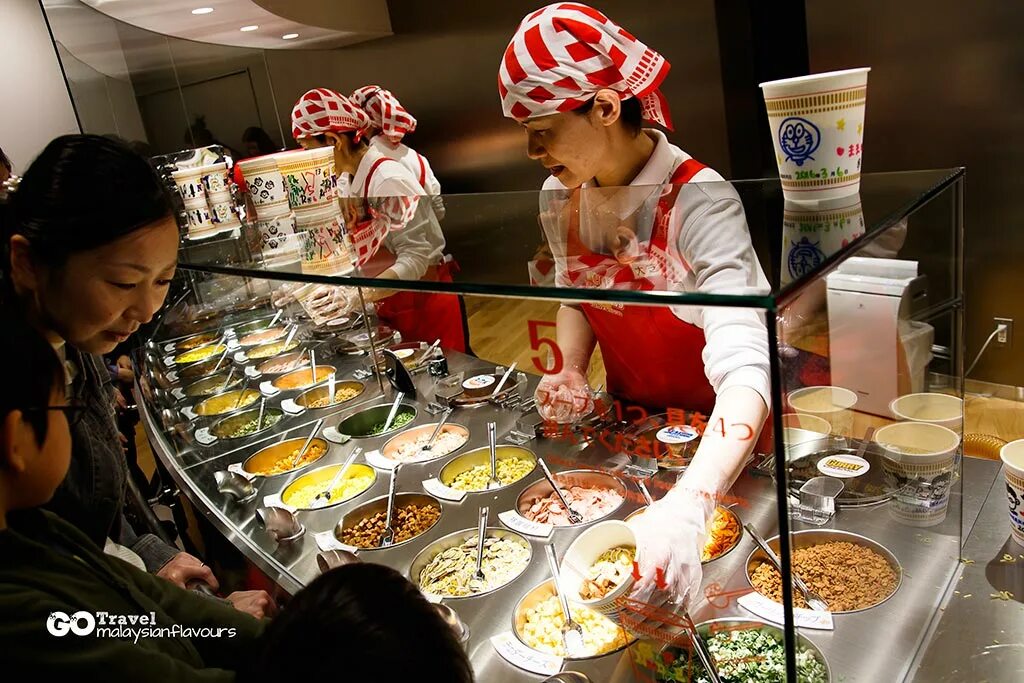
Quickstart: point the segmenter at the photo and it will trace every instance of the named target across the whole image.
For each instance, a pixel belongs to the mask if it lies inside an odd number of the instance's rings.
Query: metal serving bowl
[[[739,630],[757,630],[767,632],[782,642],[784,638],[783,630],[779,627],[759,619],[753,618],[726,617],[709,620],[697,625],[697,632],[705,642],[717,632]],[[833,677],[829,664],[822,651],[810,640],[800,633],[797,633],[798,646],[810,651],[824,665],[827,681],[832,681]],[[695,654],[689,653],[689,648],[672,645],[663,647],[659,655],[667,652],[684,653],[681,657],[677,655],[677,659],[682,659],[687,662],[697,660]]]
[[[219,361],[219,357],[227,349],[226,345],[222,344],[211,343],[194,348],[178,354],[174,357],[175,365],[179,367],[187,367],[191,365],[205,361],[210,358],[217,358]],[[212,350],[211,355],[191,361],[182,361],[179,359],[187,354],[195,352],[200,349],[207,349]]]
[[[211,375],[218,362],[221,360],[218,355],[208,359],[184,366],[177,370],[178,380],[194,380]],[[226,367],[231,360],[226,359],[218,369]]]
[[[438,476],[439,481],[449,487],[458,475],[480,465],[490,463],[489,446],[472,450],[453,459],[442,468]],[[531,470],[518,480],[494,489],[482,489],[486,491],[496,491],[514,485],[531,474],[536,467],[536,456],[532,451],[518,446],[504,445],[496,445],[496,461],[516,457],[533,463]]]
[[[297,405],[309,409],[309,404],[328,397],[330,386],[325,384],[305,391],[297,397],[294,401]],[[349,388],[354,389],[358,392],[350,398],[343,401],[334,402],[316,409],[334,407],[356,399],[364,392],[365,388],[364,383],[354,380],[347,380],[335,382],[335,393],[344,388]]]
[[[277,421],[253,432],[239,436],[232,436],[236,430],[248,422],[259,418],[259,408],[251,409],[220,419],[211,426],[209,432],[220,439],[230,439],[247,438],[268,431],[279,423],[284,414],[280,409],[267,407],[264,412],[264,423],[268,415],[275,415],[279,417]]]
[[[577,528],[581,528],[605,518],[614,513],[625,502],[626,492],[624,484],[615,476],[595,470],[577,469],[554,474],[555,478],[563,489],[576,485],[590,487],[600,486],[614,490],[622,497],[622,501],[614,508],[602,516],[576,525],[568,525]],[[528,518],[526,514],[535,502],[552,494],[554,490],[545,478],[525,488],[520,494],[517,500],[516,509],[522,516]]]
[[[337,370],[334,366],[328,365],[316,365],[316,377],[314,379],[312,367],[295,370],[279,376],[272,381],[273,386],[278,389],[284,391],[290,391],[304,389],[327,381],[336,374]],[[299,381],[295,386],[288,386],[293,381]],[[308,375],[308,380],[304,378]]]
[[[273,328],[259,329],[238,336],[239,344],[243,347],[253,347],[266,345],[284,338],[287,334],[287,329],[282,326]],[[265,333],[273,333],[273,336],[269,336],[255,340],[247,339],[247,337]]]
[[[343,465],[341,464],[324,466],[311,471],[297,478],[286,486],[281,494],[282,502],[302,510],[317,509],[324,509],[335,506],[353,499],[361,495],[371,488],[376,480],[376,471],[368,465],[353,463],[349,468],[345,478],[359,474],[368,474],[372,477],[368,487],[346,498],[330,499],[329,504],[318,507],[309,506],[303,507],[294,506],[289,501],[289,496],[296,491],[308,485],[326,487]]]
[[[249,395],[255,395],[254,400],[248,403],[241,403],[234,407],[229,407],[228,409],[217,412],[210,412],[214,402],[223,397],[233,396],[237,400],[242,390],[236,390],[224,392],[208,397],[196,405],[194,412],[201,417],[213,417],[235,413],[248,407],[260,399],[260,392],[253,389],[248,389],[244,391]]]
[[[439,539],[419,552],[414,559],[409,571],[410,578],[416,586],[420,588],[420,575],[423,569],[439,554],[443,551],[471,540],[476,545],[478,530],[475,528],[453,532]],[[521,535],[513,531],[498,527],[487,527],[485,534],[485,538],[513,538],[525,546],[528,552],[527,559],[520,570],[506,582],[488,590],[464,596],[452,596],[444,595],[445,599],[460,599],[487,595],[509,585],[521,576],[529,566],[533,556],[531,544]]]
[[[465,439],[461,445],[451,451],[443,453],[435,450],[427,452],[429,457],[404,461],[399,459],[397,454],[400,446],[407,442],[414,442],[421,437],[429,439],[438,423],[428,424],[409,428],[388,440],[381,450],[382,455],[386,458],[400,462],[424,462],[447,456],[461,449],[469,441],[470,431],[466,426],[460,424],[448,422],[442,429],[442,433],[454,433],[459,434]]]
[[[335,342],[335,351],[340,355],[363,354],[371,349],[371,333],[364,330],[348,332]],[[390,345],[398,340],[398,333],[393,329],[383,324],[372,328],[372,345],[377,347]]]
[[[392,407],[392,403],[385,403],[362,409],[343,419],[337,426],[337,432],[356,438],[373,438],[396,432],[407,427],[394,427],[386,432],[382,432],[378,434],[369,434],[370,430],[377,424],[385,422]],[[396,416],[404,412],[412,412],[414,420],[417,413],[416,407],[410,404],[402,403]]]
[[[717,506],[716,511],[731,516],[735,521],[738,526],[739,532],[734,542],[722,553],[708,560],[702,560],[702,566],[718,560],[731,553],[740,543],[744,534],[744,530],[742,522],[737,513],[731,509],[723,506]],[[647,508],[647,505],[634,511],[627,516],[624,521],[628,521],[641,515]]]
[[[304,352],[292,352],[261,361],[256,367],[256,371],[265,375],[282,375],[309,366],[310,362],[310,358],[308,354]],[[273,370],[274,366],[284,363],[293,363],[298,362],[300,364],[285,370]]]
[[[385,347],[396,355],[404,366],[409,369],[414,369],[420,365],[429,346],[416,342],[407,342],[405,343],[395,344]],[[377,369],[383,371],[386,367],[385,359],[378,348],[378,353],[376,357],[376,363]]]
[[[513,631],[519,640],[528,647],[526,640],[522,633],[526,623],[526,612],[551,596],[555,595],[553,579],[548,579],[526,593],[516,604],[512,617]],[[571,657],[567,655],[562,659],[569,660],[583,660],[594,659],[620,652],[638,639],[623,628],[619,627],[625,636],[625,644],[615,649],[601,654],[578,657]],[[570,608],[574,607],[581,608],[579,604],[570,604]]]
[[[279,344],[284,344],[283,340],[279,340],[260,345],[246,351],[247,356],[250,360],[263,362],[264,360],[276,358],[286,353],[294,351],[301,345],[300,341],[293,339],[287,346],[273,353],[262,355],[260,351]]]
[[[879,543],[862,535],[844,531],[824,529],[810,529],[791,533],[791,548],[795,550],[830,542],[847,542],[873,550],[887,560],[896,574],[897,580],[889,595],[873,605],[856,610],[834,611],[833,614],[844,614],[860,612],[884,603],[894,595],[902,584],[903,570],[897,558],[885,547]],[[748,584],[752,586],[751,576],[754,570],[763,562],[769,562],[768,558],[758,547],[747,557],[745,573]],[[774,536],[766,541],[777,555],[779,551],[779,536]]]
[[[336,526],[334,532],[337,539],[344,544],[343,531],[354,526],[380,512],[386,512],[388,496],[386,495],[367,502],[355,508],[342,517]],[[421,507],[426,506],[434,507],[443,515],[443,508],[439,500],[429,495],[416,493],[395,493],[394,509],[396,513],[399,508],[414,504]],[[439,515],[436,521],[427,529],[417,535],[403,541],[393,543],[389,548],[397,547],[415,539],[432,529],[441,520]],[[374,551],[384,548],[361,548],[360,552]]]
[[[273,474],[260,474],[270,468],[276,463],[288,456],[294,450],[302,447],[306,440],[305,436],[286,440],[263,448],[247,458],[242,466],[246,472],[260,476],[270,477],[297,471],[309,466],[321,459],[328,453],[330,446],[324,439],[314,438],[310,444],[310,449],[314,445],[320,445],[323,449],[323,453],[318,457],[308,463]]]
[[[194,348],[208,344],[218,339],[219,335],[214,332],[210,332],[192,336],[175,343],[175,352],[179,353],[190,350]]]
[[[184,390],[185,395],[190,398],[203,397],[223,392],[236,387],[244,381],[244,375],[240,372],[233,373],[230,379],[230,383],[227,382],[231,373],[222,371],[191,383]]]

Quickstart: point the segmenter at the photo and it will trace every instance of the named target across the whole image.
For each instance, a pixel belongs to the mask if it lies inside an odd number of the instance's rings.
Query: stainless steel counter
[[[998,473],[965,546],[963,557],[973,562],[962,564],[958,576],[944,597],[936,629],[911,679],[923,683],[941,683],[1019,681],[1024,677],[1024,549],[1010,538],[1008,512],[1002,471],[997,462],[986,462],[988,468]],[[1014,597],[1005,601],[991,597],[1000,591],[1009,591]]]
[[[858,613],[835,616],[835,631],[801,631],[824,651],[836,681],[875,683],[904,680],[928,635],[940,602],[959,568],[961,523],[970,530],[997,473],[993,463],[967,459],[964,468],[965,495],[953,494],[948,519],[940,526],[924,529],[902,526],[891,519],[885,506],[841,512],[830,526],[863,534],[885,545],[900,561],[904,570],[903,584],[897,593],[882,605]],[[319,417],[326,417],[328,426],[336,425],[339,417],[359,407],[314,411],[282,421],[267,437],[232,448],[187,446],[141,401],[144,425],[154,450],[198,511],[287,592],[294,592],[317,576],[315,532],[332,530],[344,513],[371,499],[386,494],[388,477],[381,471],[372,487],[354,499],[331,509],[298,513],[307,532],[293,543],[280,546],[255,523],[254,512],[267,494],[278,493],[300,473],[258,479],[256,500],[245,504],[232,503],[217,491],[213,473],[239,462],[289,429],[298,437]],[[514,605],[523,594],[548,577],[540,540],[532,539],[533,558],[527,570],[512,583],[487,596],[446,600],[470,627],[471,637],[467,647],[479,680],[488,683],[541,680],[513,666],[496,654],[489,637],[510,629]],[[494,493],[470,493],[461,503],[442,502],[442,519],[424,535],[392,549],[361,551],[363,560],[383,563],[407,574],[414,555],[428,544],[453,531],[475,528],[479,505],[488,504],[493,514],[513,508],[520,490],[542,477],[538,469],[519,483]],[[777,505],[773,480],[744,473],[732,493],[747,504],[735,508],[744,522],[752,522],[764,536],[772,536],[777,528]],[[595,442],[582,451],[562,441],[539,439],[526,445],[560,469],[559,460],[575,460],[580,466],[620,470],[626,462]],[[722,592],[750,589],[743,570],[754,543],[745,537],[735,551],[705,567],[704,586],[719,585]],[[486,445],[486,421],[497,421],[499,440],[513,427],[520,413],[487,406],[456,411],[451,420],[470,427],[470,440],[459,452]],[[566,662],[565,669],[583,671],[596,682],[638,681],[628,651],[587,661]],[[422,481],[437,474],[452,455],[431,462],[403,465],[398,484],[399,491],[423,492]],[[691,612],[696,622],[724,616],[752,616],[733,601],[721,609],[721,599],[703,597]],[[339,463],[358,445],[369,451],[383,446],[386,436],[334,445],[318,465]],[[416,377],[419,412],[411,427],[437,421],[422,408],[433,396],[434,379],[424,374]],[[494,365],[477,359],[449,354],[450,370],[470,374],[493,371]],[[390,386],[384,395],[371,382],[358,401],[361,406],[392,399]],[[560,554],[579,533],[578,529],[556,528],[552,537]],[[323,359],[339,367],[339,379],[348,378],[365,359]],[[629,499],[611,518],[620,520],[639,506]],[[995,605],[997,609],[1020,613],[1020,603]],[[953,638],[952,629],[940,627],[938,637]],[[987,591],[974,599],[988,607]],[[275,396],[270,405],[295,392]],[[1016,662],[1024,661],[1019,649]]]

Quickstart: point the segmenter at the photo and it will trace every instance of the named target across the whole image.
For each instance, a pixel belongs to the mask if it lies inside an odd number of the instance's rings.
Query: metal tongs
[[[490,507],[484,506],[479,510],[478,533],[476,569],[474,575],[474,580],[484,584],[486,580],[482,568],[482,560]]]
[[[324,418],[320,418],[314,425],[310,433],[302,447],[292,461],[292,468],[294,468],[301,460],[313,440],[315,436],[322,426],[324,422]]]
[[[815,611],[829,612],[829,606],[820,596],[811,590],[795,572],[791,572],[793,586],[799,591],[810,608]],[[783,573],[780,560],[776,554],[751,524],[747,523],[745,527],[748,532],[762,551],[766,554],[769,560],[781,577]]]
[[[490,473],[487,485],[487,489],[496,489],[502,486],[500,479],[498,479],[496,471],[496,422],[489,422],[487,426],[488,432],[488,438],[490,462]]]
[[[421,451],[425,451],[427,452],[431,451],[433,446],[445,424],[450,417],[453,411],[449,406],[442,415],[438,423],[426,444],[422,446]]]
[[[385,527],[379,547],[388,547],[393,544],[395,532],[392,526],[394,502],[396,489],[396,485],[400,464],[396,464],[392,470],[391,474],[387,504]]]
[[[403,400],[405,395],[404,392],[399,392],[396,397],[385,423],[381,433],[385,433],[390,429],[391,425],[395,418],[402,400]]]
[[[583,634],[581,626],[572,620],[569,606],[561,587],[559,567],[553,543],[546,543],[544,547],[552,577],[556,594],[559,600],[565,623],[562,629],[563,644],[567,654],[571,657],[582,653],[584,643]]]
[[[554,479],[547,465],[542,458],[538,458],[537,461],[550,485],[551,485],[558,498],[567,512],[568,517],[571,524],[578,524],[582,523],[583,519],[582,515],[571,508]]]
[[[329,504],[333,494],[333,490],[337,483],[343,479],[345,474],[355,460],[362,452],[362,448],[356,447],[342,466],[334,476],[324,490],[317,494],[312,503],[311,507],[316,508],[322,507]]]

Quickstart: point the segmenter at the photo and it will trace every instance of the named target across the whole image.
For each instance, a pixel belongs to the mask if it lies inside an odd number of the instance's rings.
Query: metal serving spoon
[[[829,612],[829,606],[822,598],[810,589],[796,573],[792,572],[792,583],[802,595],[805,601],[812,610]],[[747,523],[745,527],[759,547],[767,556],[781,577],[783,573],[780,560],[768,544],[759,534],[752,524]]]

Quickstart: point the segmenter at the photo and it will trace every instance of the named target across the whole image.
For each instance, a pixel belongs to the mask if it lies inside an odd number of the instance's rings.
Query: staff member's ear
[[[608,127],[614,124],[620,119],[621,113],[621,101],[619,95],[614,91],[610,89],[601,89],[595,96],[593,100],[593,105],[587,115],[593,124],[605,127]]]

